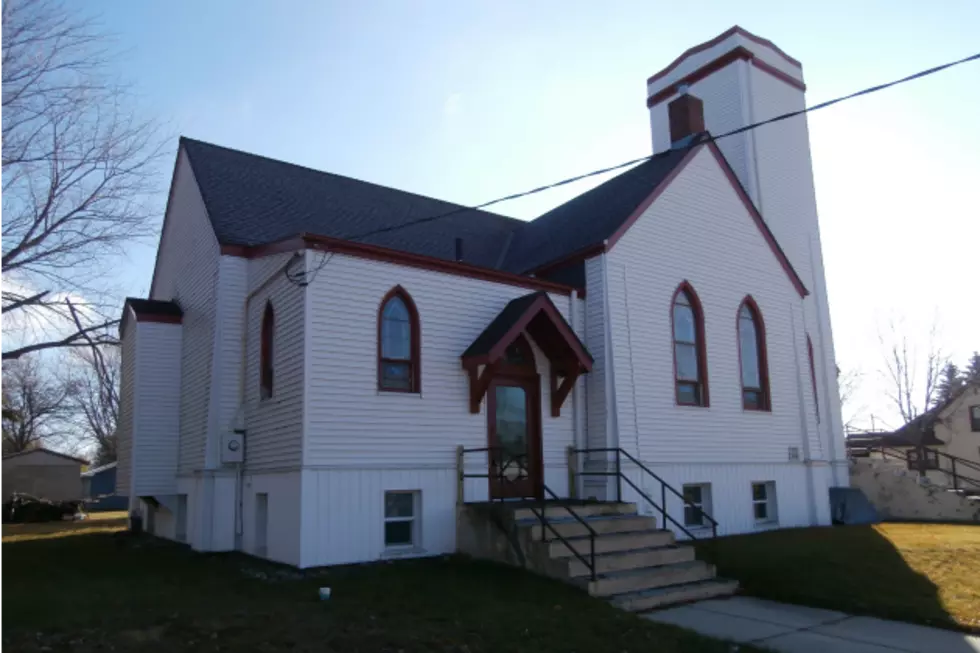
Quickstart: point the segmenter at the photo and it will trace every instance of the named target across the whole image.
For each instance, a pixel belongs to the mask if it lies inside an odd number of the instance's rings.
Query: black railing
[[[949,479],[953,490],[980,491],[980,464],[924,446],[911,445],[907,447],[882,445],[869,438],[849,438],[846,445],[849,458],[867,458],[876,453],[884,460],[894,459],[904,462],[909,471],[916,471],[922,476],[931,471],[938,471]],[[962,474],[964,469],[976,473],[976,477]]]
[[[458,475],[459,499],[461,503],[465,503],[465,480],[469,478],[484,478],[490,481],[496,480],[500,487],[510,481],[503,474],[515,464],[522,479],[531,479],[528,468],[519,460],[527,458],[526,454],[513,455],[507,453],[502,447],[483,447],[481,448],[460,448],[457,461]],[[598,534],[590,524],[569,505],[561,506],[588,530],[590,550],[588,558],[578,551],[546,518],[546,506],[544,494],[555,500],[563,500],[542,481],[538,484],[542,490],[542,496],[532,499],[539,503],[540,509],[532,503],[522,503],[521,507],[527,507],[541,524],[541,542],[548,542],[546,528],[589,570],[591,580],[595,581],[597,577],[595,559],[595,541]],[[465,457],[466,453],[486,453],[489,459],[488,473],[483,474],[465,473]],[[507,497],[495,497],[491,487],[488,488],[490,502],[504,502]],[[489,472],[491,465],[496,473]]]
[[[656,510],[660,511],[663,526],[665,529],[668,521],[693,540],[698,539],[686,526],[672,517],[667,509],[667,496],[668,492],[681,500],[685,506],[693,508],[697,516],[708,521],[711,527],[711,538],[717,537],[717,530],[718,522],[704,511],[702,507],[694,503],[652,471],[646,465],[626,451],[620,448],[586,448],[571,450],[576,454],[615,454],[615,469],[611,471],[607,470],[599,471],[584,471],[575,473],[584,476],[613,476],[617,478],[616,485],[617,501],[622,502],[623,490],[622,483],[624,481]],[[623,471],[622,459],[623,457],[660,484],[661,499],[659,504],[655,501],[631,479]]]

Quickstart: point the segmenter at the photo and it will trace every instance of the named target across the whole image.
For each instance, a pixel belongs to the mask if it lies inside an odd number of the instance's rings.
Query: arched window
[[[703,313],[697,295],[688,283],[684,281],[675,293],[672,305],[672,322],[674,347],[675,393],[677,403],[682,405],[709,406]]]
[[[766,344],[764,323],[758,306],[751,297],[746,297],[739,308],[737,325],[742,392],[743,408],[749,410],[757,410],[766,411],[770,410],[770,397],[768,377]]]
[[[817,423],[820,423],[820,415],[817,380],[816,382],[815,360],[813,346],[809,334],[806,335],[809,362],[812,388],[814,399]]]
[[[379,311],[378,344],[378,385],[380,390],[404,392],[420,392],[420,339],[418,315],[413,300],[403,288],[396,286],[383,298]]]
[[[274,312],[271,303],[267,303],[264,311],[261,328],[260,345],[260,398],[265,399],[271,397],[273,393],[274,371]]]

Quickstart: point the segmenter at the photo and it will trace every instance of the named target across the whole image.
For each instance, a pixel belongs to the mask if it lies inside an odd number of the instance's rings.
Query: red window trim
[[[421,390],[420,337],[420,324],[417,308],[409,293],[401,285],[396,285],[385,294],[378,307],[377,316],[377,387],[380,392],[394,392],[419,394]],[[382,357],[382,334],[383,310],[389,300],[396,296],[403,301],[409,314],[410,328],[410,371],[411,389],[392,388],[384,386],[382,370],[383,363],[388,360]],[[396,362],[405,362],[402,358]]]
[[[743,410],[758,412],[771,412],[771,399],[768,369],[767,343],[764,319],[758,305],[751,295],[747,295],[740,304],[736,313],[736,342],[739,360],[739,379],[742,392],[742,400]],[[757,389],[762,394],[762,406],[757,408],[746,406],[744,395],[746,388],[744,384],[742,370],[741,340],[740,333],[741,321],[740,317],[743,306],[748,307],[753,317],[755,328],[760,383],[761,387]]]
[[[274,343],[275,321],[274,311],[271,301],[267,301],[262,318],[260,340],[260,399],[267,399],[273,397],[274,387]]]
[[[675,404],[679,406],[710,407],[710,402],[704,321],[704,314],[701,302],[696,292],[689,282],[685,280],[677,288],[672,296],[669,307],[671,328],[670,335],[673,363],[675,394],[674,393]],[[694,314],[695,322],[696,341],[695,345],[698,359],[698,372],[701,397],[701,403],[683,403],[678,400],[678,388],[680,382],[677,375],[677,366],[674,315],[674,307],[678,296],[682,292],[686,294]]]
[[[806,337],[809,361],[812,388],[815,406],[816,420],[819,425],[820,422],[820,412],[819,397],[816,373],[815,370],[815,359],[812,341],[808,333]]]

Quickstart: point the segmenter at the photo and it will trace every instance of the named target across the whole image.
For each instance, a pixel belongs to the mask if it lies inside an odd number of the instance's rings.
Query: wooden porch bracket
[[[475,414],[479,413],[480,409],[480,405],[486,393],[495,373],[497,367],[497,363],[492,363],[484,366],[482,373],[479,373],[477,364],[467,367],[470,379],[470,413]]]
[[[581,372],[577,366],[573,371],[564,370],[553,364],[551,368],[551,413],[552,417],[559,417],[561,407],[567,397],[570,393]],[[563,379],[559,385],[559,376],[564,376]]]

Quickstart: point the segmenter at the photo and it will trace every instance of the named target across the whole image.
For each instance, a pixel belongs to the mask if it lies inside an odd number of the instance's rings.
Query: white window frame
[[[778,517],[776,497],[776,486],[775,481],[756,481],[751,484],[750,496],[752,503],[752,512],[755,523],[761,525],[778,523]],[[766,505],[766,518],[762,519],[756,517],[755,508],[756,505]],[[755,498],[755,487],[762,486],[765,491],[765,498],[761,500]]]
[[[386,551],[396,551],[416,550],[421,548],[421,490],[386,490],[384,493],[382,539]],[[410,495],[412,499],[412,515],[408,517],[388,517],[387,512],[387,499],[389,495],[402,495],[404,494]],[[385,526],[389,523],[402,523],[407,522],[412,523],[411,534],[411,542],[407,544],[389,544],[386,539]]]
[[[698,529],[707,528],[711,525],[706,517],[711,514],[712,506],[711,483],[690,483],[682,485],[682,494],[687,498],[686,490],[689,488],[699,488],[701,493],[700,502],[690,502],[701,509],[701,519],[700,523],[689,523],[687,519],[687,509],[689,505],[685,500],[684,505],[684,526],[688,528]]]

